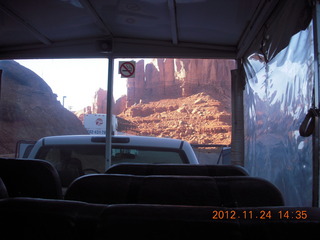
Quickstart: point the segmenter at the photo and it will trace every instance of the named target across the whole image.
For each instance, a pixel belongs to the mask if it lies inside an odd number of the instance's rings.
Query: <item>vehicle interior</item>
[[[226,239],[290,239],[294,238],[317,239],[320,231],[319,124],[319,64],[320,2],[315,0],[145,0],[41,0],[0,0],[0,60],[28,59],[103,58],[108,59],[106,134],[105,157],[107,171],[102,174],[91,174],[78,177],[63,191],[57,169],[51,164],[43,160],[0,157],[0,226],[2,239],[24,238],[37,239],[123,239],[127,238],[152,239],[203,239],[219,237]],[[164,157],[165,164],[121,164],[111,166],[112,111],[113,73],[117,70],[116,59],[148,58],[223,59],[234,60],[237,66],[231,73],[231,164],[203,165],[167,164],[169,156]],[[10,119],[9,109],[1,106],[16,89],[12,88],[9,93],[3,90],[7,83],[3,80],[7,70],[0,67],[0,117],[3,124],[0,128],[2,136]],[[23,131],[21,126],[13,130],[16,135]],[[0,145],[6,141],[0,135]],[[25,93],[31,99],[34,95]],[[15,108],[15,104],[11,103],[10,108]],[[40,91],[32,93],[42,95]]]

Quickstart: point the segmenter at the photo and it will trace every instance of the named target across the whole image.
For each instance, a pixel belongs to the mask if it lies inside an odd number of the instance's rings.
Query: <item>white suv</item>
[[[105,173],[105,136],[97,135],[67,135],[63,136],[55,136],[45,137],[37,141],[26,158],[35,159],[42,159],[48,161],[54,165],[59,172],[63,185],[66,186],[76,177],[84,174],[93,173]],[[185,141],[174,139],[153,137],[135,136],[112,136],[112,153],[111,164],[126,163],[153,163],[157,164],[162,163],[187,164],[198,164],[197,158],[190,144]]]

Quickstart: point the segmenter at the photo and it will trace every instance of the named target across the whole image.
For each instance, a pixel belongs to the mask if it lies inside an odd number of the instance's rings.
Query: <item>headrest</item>
[[[8,193],[6,187],[1,178],[0,179],[0,199],[6,198],[8,197]]]
[[[114,204],[133,203],[185,205],[210,206],[241,207],[258,206],[281,206],[284,204],[282,196],[278,189],[274,185],[267,181],[262,179],[244,176],[240,177],[214,177],[192,176],[169,176],[165,175],[159,176],[141,176],[113,174],[93,174],[81,177],[77,179],[71,184],[66,193],[65,199],[82,201],[93,203]]]
[[[10,197],[27,197],[50,198],[62,198],[62,190],[60,180],[58,174],[56,170],[50,163],[43,160],[25,159],[20,159],[0,158],[0,175],[7,189],[8,193]]]
[[[65,199],[83,201],[93,203],[115,204],[118,203],[150,203],[161,204],[184,205],[221,205],[218,189],[213,178],[195,177],[192,179],[182,176],[149,176],[151,177],[127,175],[105,174],[93,174],[81,177],[75,180],[68,189],[65,195]]]

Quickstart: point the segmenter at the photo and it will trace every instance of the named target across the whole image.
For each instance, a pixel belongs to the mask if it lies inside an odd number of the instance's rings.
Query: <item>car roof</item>
[[[129,136],[112,136],[113,145],[135,146],[152,147],[171,148],[178,149],[182,148],[184,141],[176,139],[165,138],[144,136]],[[101,144],[105,144],[105,136],[101,135],[62,135],[60,136],[50,136],[42,138],[43,145],[71,145],[75,144],[80,145]]]

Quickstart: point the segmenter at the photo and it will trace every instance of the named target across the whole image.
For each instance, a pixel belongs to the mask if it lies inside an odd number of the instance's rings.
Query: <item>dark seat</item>
[[[127,164],[118,164],[114,165],[105,172],[111,174],[121,174],[144,175],[174,175],[197,176],[249,176],[248,172],[241,166],[229,165],[205,165],[183,164],[135,164],[133,163]]]
[[[212,211],[216,209],[221,210],[226,210],[226,208],[216,207],[182,206],[147,204],[122,204],[118,205],[110,205],[101,215],[97,232],[98,239],[121,239],[134,238],[143,240],[156,239],[177,239],[181,240],[192,239],[206,239],[211,238],[215,239],[220,237],[224,239],[241,239],[241,231],[238,221],[229,221],[224,219],[215,221],[212,220]]]
[[[26,239],[41,240],[45,239],[54,240],[60,240],[91,239],[94,234],[100,214],[106,206],[97,206],[79,202],[59,200],[34,198],[9,198],[7,199],[0,200],[0,224],[1,240],[21,239]]]
[[[0,199],[7,198],[8,198],[8,193],[6,187],[1,178],[0,179]]]
[[[55,168],[48,162],[42,160],[20,159],[0,158],[0,175],[7,189],[9,197],[25,197],[44,198],[48,198],[57,199],[62,198],[62,190],[60,180],[57,172]]]
[[[284,200],[282,194],[278,188],[270,182],[264,179],[256,177],[249,177],[233,176],[231,177],[214,177],[218,186],[219,190],[222,200],[223,206],[230,207],[248,207],[271,206],[284,206]]]
[[[97,232],[100,239],[114,238],[121,239],[133,238],[146,239],[181,239],[186,240],[214,238],[222,237],[224,239],[240,239],[253,240],[260,239],[264,240],[281,239],[290,240],[298,237],[304,239],[318,239],[320,226],[320,209],[311,207],[303,208],[290,207],[236,208],[208,207],[156,205],[111,205],[101,216]],[[296,219],[294,213],[306,211],[307,219]],[[290,219],[280,218],[280,213],[290,212]],[[219,214],[220,218],[212,219],[217,211]],[[262,214],[270,212],[270,218]],[[248,215],[252,212],[252,218]],[[247,213],[245,220],[244,213]],[[232,215],[236,219],[231,219]]]
[[[277,239],[291,240],[297,237],[304,239],[318,239],[320,226],[320,209],[309,207],[257,207],[235,208],[204,206],[183,206],[148,204],[120,204],[112,205],[92,204],[72,201],[25,198],[8,198],[0,200],[0,223],[1,239],[5,240],[18,239],[27,239],[40,240],[44,239],[57,240],[78,240],[125,239],[133,238],[146,239],[181,239],[185,240],[204,239],[221,236],[225,239],[253,240],[258,239],[266,240]]]
[[[105,174],[95,174],[81,177],[75,180],[68,189],[64,199],[83,201],[92,203],[115,204],[133,203],[156,204],[188,205],[201,206],[220,206],[237,207],[260,206],[280,206],[284,205],[283,199],[279,190],[271,183],[263,179],[244,176],[240,177],[214,177],[192,176],[144,176]]]

